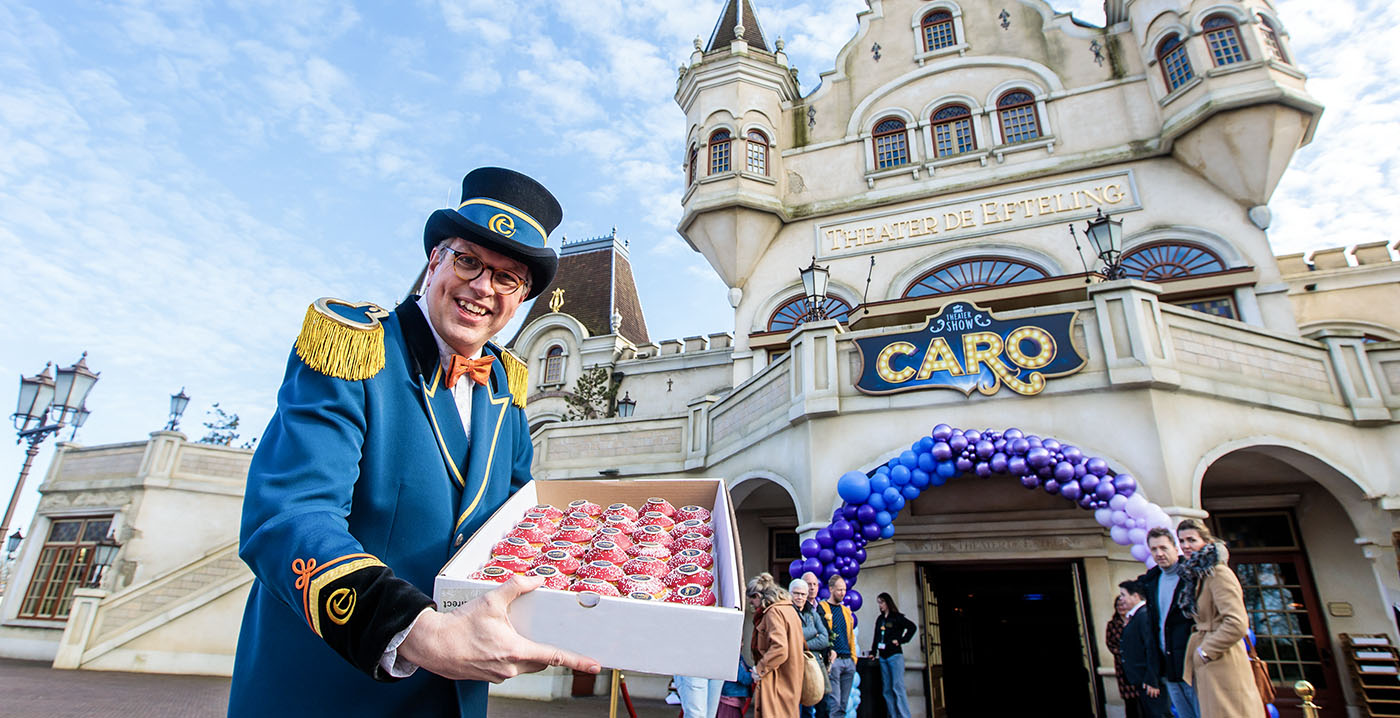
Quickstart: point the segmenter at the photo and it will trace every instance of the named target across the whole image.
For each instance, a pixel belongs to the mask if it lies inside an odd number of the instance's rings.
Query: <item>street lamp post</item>
[[[166,427],[166,431],[177,431],[180,419],[190,400],[189,396],[185,394],[185,390],[183,386],[179,393],[171,396],[170,401],[170,419]]]
[[[626,392],[623,399],[617,400],[617,413],[620,418],[628,418],[632,416],[635,410],[637,402],[630,398],[630,392]]]
[[[0,535],[4,534],[8,529],[28,474],[44,440],[62,430],[66,425],[86,420],[85,400],[98,379],[100,374],[91,371],[85,361],[88,353],[84,352],[81,358],[72,366],[58,370],[55,377],[52,362],[47,363],[43,371],[35,376],[21,378],[16,412],[12,416],[17,432],[17,443],[28,442],[26,457],[0,526]]]
[[[8,590],[8,582],[12,564],[15,557],[15,554],[24,537],[17,528],[16,531],[7,538],[3,563],[3,567],[0,567],[0,595],[2,595]]]
[[[814,256],[811,263],[806,269],[799,269],[808,305],[808,311],[801,321],[816,320],[825,318],[824,306],[827,294],[827,288],[829,277],[829,268],[817,266]]]
[[[112,538],[109,534],[96,544],[93,549],[93,560],[86,588],[99,588],[107,570],[113,562],[122,545]]]
[[[1101,208],[1094,219],[1088,221],[1083,231],[1084,236],[1089,240],[1097,258],[1104,264],[1102,269],[1090,271],[1085,263],[1086,274],[1095,274],[1106,280],[1113,280],[1125,278],[1127,273],[1121,265],[1122,255],[1122,220],[1112,220],[1110,215],[1103,215]],[[1079,243],[1079,237],[1071,224],[1070,231],[1082,263],[1084,262],[1083,251]]]

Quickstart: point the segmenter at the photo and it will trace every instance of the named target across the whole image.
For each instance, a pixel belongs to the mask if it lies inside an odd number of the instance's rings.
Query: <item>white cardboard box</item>
[[[605,507],[620,501],[639,508],[649,497],[662,497],[677,507],[693,504],[711,509],[714,532],[716,607],[701,607],[542,589],[521,596],[510,605],[509,617],[516,630],[528,639],[568,649],[593,658],[606,668],[731,680],[736,676],[744,616],[742,570],[737,529],[726,485],[721,479],[672,479],[668,480],[574,480],[534,481],[517,491],[449,561],[435,579],[434,598],[440,610],[449,611],[496,588],[498,584],[466,578],[487,562],[492,545],[504,537],[532,505],[546,502],[562,509],[572,499],[587,499]]]

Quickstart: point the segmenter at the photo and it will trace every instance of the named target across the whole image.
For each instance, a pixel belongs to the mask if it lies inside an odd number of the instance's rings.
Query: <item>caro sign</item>
[[[970,395],[974,389],[989,396],[1004,386],[1021,395],[1034,395],[1043,391],[1047,379],[1074,373],[1082,368],[1086,360],[1074,343],[1072,333],[1076,312],[1038,315],[1006,321],[969,302],[953,302],[931,316],[919,330],[856,339],[863,364],[856,388],[866,394],[886,394],[920,389],[953,388]]]

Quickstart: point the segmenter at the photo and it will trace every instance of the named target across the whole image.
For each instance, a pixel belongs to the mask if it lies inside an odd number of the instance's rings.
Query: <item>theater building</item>
[[[1277,259],[1269,244],[1270,198],[1295,149],[1312,141],[1322,107],[1309,94],[1283,18],[1265,0],[1109,0],[1106,28],[1090,27],[1038,0],[872,0],[816,89],[803,95],[780,39],[766,34],[750,2],[732,0],[679,72],[675,97],[685,117],[681,234],[728,286],[734,324],[721,333],[653,343],[640,320],[625,244],[611,236],[565,245],[554,303],[539,302],[511,344],[530,364],[538,478],[720,476],[728,480],[737,506],[747,572],[785,576],[801,540],[827,524],[839,503],[835,480],[849,470],[872,472],[942,423],[1052,436],[1137,477],[1142,492],[1174,519],[1203,517],[1228,541],[1284,715],[1299,715],[1291,684],[1306,677],[1328,716],[1361,711],[1340,634],[1382,634],[1397,642],[1393,597],[1400,597],[1394,539],[1400,502],[1400,316],[1400,263],[1385,242]],[[916,715],[1122,715],[1111,658],[1102,641],[1118,583],[1145,569],[1079,506],[1006,477],[964,477],[925,490],[897,516],[892,539],[872,542],[856,587],[866,598],[858,618],[870,626],[877,592],[887,591],[922,630],[906,653],[907,683]],[[582,371],[604,368],[625,415],[572,421],[566,401]],[[1122,222],[1120,277],[1106,282],[1084,228],[1101,213]],[[798,269],[814,264],[830,271],[820,315],[811,313]],[[593,268],[585,274],[563,271],[569,261]]]

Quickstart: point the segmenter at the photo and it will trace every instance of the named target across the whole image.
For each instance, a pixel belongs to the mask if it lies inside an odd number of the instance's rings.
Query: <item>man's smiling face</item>
[[[529,292],[527,285],[510,294],[500,294],[493,287],[491,278],[494,270],[507,270],[528,281],[530,275],[527,266],[516,260],[461,238],[447,239],[447,246],[456,251],[473,255],[488,267],[471,281],[464,281],[454,272],[453,264],[459,255],[439,247],[434,249],[429,264],[429,279],[425,294],[430,322],[444,342],[456,352],[469,357],[481,349],[487,341],[506,326]]]

